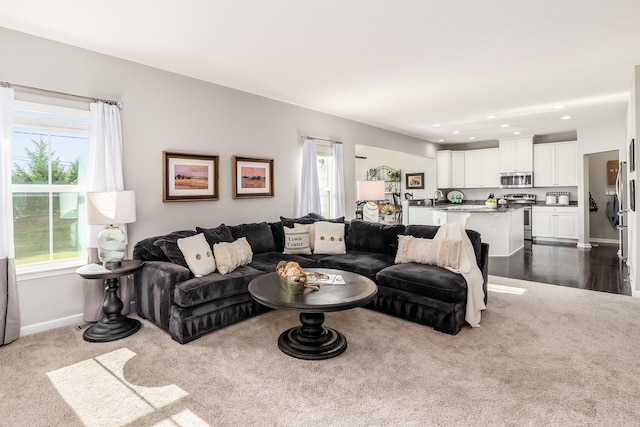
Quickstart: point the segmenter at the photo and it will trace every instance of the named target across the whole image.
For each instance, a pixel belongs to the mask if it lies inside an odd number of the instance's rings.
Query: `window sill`
[[[69,260],[27,265],[16,266],[16,275],[18,281],[38,279],[75,273],[76,269],[87,264],[87,259],[73,259]]]

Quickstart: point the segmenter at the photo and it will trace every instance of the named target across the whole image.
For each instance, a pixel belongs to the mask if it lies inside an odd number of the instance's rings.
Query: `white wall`
[[[124,106],[121,111],[123,131],[125,188],[137,191],[137,222],[129,226],[130,241],[135,242],[143,238],[179,229],[246,222],[278,220],[279,216],[295,216],[298,202],[302,134],[344,142],[347,207],[355,205],[355,144],[364,144],[434,158],[437,145],[334,116],[302,108],[43,39],[0,28],[1,80],[7,82],[69,93],[122,101]],[[83,296],[83,282],[72,273],[38,280],[18,280],[23,332],[43,329],[63,319],[79,322]],[[162,203],[162,150],[220,155],[220,201]],[[231,159],[233,155],[273,158],[275,173],[275,198],[235,200],[231,197]],[[18,92],[16,98],[23,99],[29,97]],[[353,210],[347,209],[348,215],[353,218]]]
[[[437,176],[436,161],[435,157],[428,157],[391,150],[361,145],[356,145],[355,152],[357,156],[367,157],[364,159],[356,159],[355,166],[355,176],[356,180],[365,180],[367,170],[380,166],[388,166],[392,168],[401,170],[401,198],[407,192],[413,193],[415,199],[431,198],[436,188],[436,180]],[[406,173],[425,173],[425,188],[422,190],[413,189],[409,190],[406,189]]]

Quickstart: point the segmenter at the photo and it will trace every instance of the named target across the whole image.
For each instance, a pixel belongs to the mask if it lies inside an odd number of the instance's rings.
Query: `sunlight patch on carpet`
[[[171,404],[188,395],[186,391],[174,384],[161,387],[149,387],[139,386],[129,383],[124,376],[124,365],[137,354],[128,349],[124,348],[46,373],[52,383],[66,402],[75,412],[86,426],[102,426],[109,427],[125,425],[151,413],[156,409]]]
[[[518,295],[522,295],[527,292],[527,289],[510,286],[493,284],[494,283],[487,283],[487,290],[491,292],[510,294]]]

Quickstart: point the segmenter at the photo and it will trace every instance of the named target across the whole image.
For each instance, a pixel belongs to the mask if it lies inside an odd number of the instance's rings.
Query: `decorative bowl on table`
[[[497,202],[487,202],[489,201],[485,202],[485,206],[490,209],[497,209]]]
[[[298,295],[302,294],[307,284],[307,278],[306,273],[302,275],[292,276],[283,277],[279,276],[280,288],[286,292],[293,295]]]

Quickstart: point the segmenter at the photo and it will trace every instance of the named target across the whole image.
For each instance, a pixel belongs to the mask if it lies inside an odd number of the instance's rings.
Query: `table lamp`
[[[106,268],[120,265],[121,260],[124,258],[126,240],[123,231],[116,225],[136,222],[135,191],[106,191],[104,192],[87,192],[87,224],[92,225],[107,225],[97,236],[98,255],[100,260]]]
[[[356,195],[358,200],[367,202],[363,207],[363,219],[372,222],[378,222],[378,206],[371,201],[377,201],[385,199],[385,182],[381,180],[379,181],[375,180],[373,181],[357,181]]]

